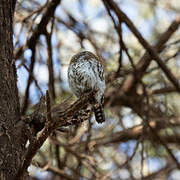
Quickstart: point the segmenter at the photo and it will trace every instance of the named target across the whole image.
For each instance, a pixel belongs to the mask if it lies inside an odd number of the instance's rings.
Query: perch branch
[[[83,120],[87,120],[90,116],[90,111],[87,111],[87,107],[89,102],[91,103],[89,104],[95,103],[94,94],[95,93],[91,92],[87,94],[86,94],[79,99],[69,107],[64,106],[64,110],[60,109],[63,107],[59,106],[59,108],[55,107],[55,112],[53,112],[53,108],[50,112],[51,107],[50,104],[49,95],[47,92],[46,99],[46,107],[47,111],[46,113],[46,117],[42,114],[41,117],[42,119],[46,118],[46,121],[44,128],[40,131],[38,135],[31,145],[30,144],[26,151],[22,165],[18,172],[15,180],[23,179],[22,178],[25,171],[31,163],[32,159],[39,149],[43,144],[48,137],[53,131],[59,127],[71,125],[76,124],[83,121]],[[84,113],[85,116],[81,113],[83,110],[87,112]],[[63,104],[64,103],[60,104],[63,105]],[[51,115],[52,112],[52,117]]]

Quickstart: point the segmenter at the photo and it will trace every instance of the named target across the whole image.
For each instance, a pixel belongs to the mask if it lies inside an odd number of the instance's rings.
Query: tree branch
[[[47,96],[46,103],[47,103],[46,122],[44,127],[33,142],[29,146],[25,154],[23,163],[16,177],[16,180],[18,180],[22,178],[25,171],[31,163],[32,159],[39,149],[43,144],[48,137],[53,131],[59,127],[71,125],[79,123],[86,120],[90,118],[90,112],[92,112],[87,109],[88,104],[96,103],[94,98],[94,94],[95,93],[91,92],[87,94],[86,94],[79,99],[73,104],[69,107],[65,107],[63,103],[58,106],[59,107],[56,106],[54,110],[49,111],[50,109],[50,104],[49,95],[47,92]],[[45,122],[45,116],[43,113],[39,119],[43,118]],[[51,114],[52,112],[52,116],[51,118]],[[64,109],[61,108],[63,107]]]
[[[143,38],[141,34],[138,30],[133,23],[119,7],[115,4],[113,0],[108,0],[110,1],[107,1],[112,10],[114,11],[118,18],[119,22],[124,22],[126,24],[136,37],[144,48],[145,48],[151,58],[155,60],[163,71],[167,77],[172,83],[176,88],[178,92],[179,91],[180,93],[180,86],[177,80],[166,65],[163,62],[159,56],[156,50]],[[102,0],[104,1],[106,0]],[[179,18],[180,20],[180,17]]]
[[[149,54],[147,50],[146,52],[140,60],[136,66],[136,76],[134,76],[134,72],[133,72],[127,76],[126,80],[123,83],[121,90],[126,93],[130,92],[132,88],[136,83],[137,81],[135,80],[141,79],[145,71],[149,65],[152,57]],[[151,48],[156,50],[156,52],[160,52],[165,48],[165,44],[176,30],[177,30],[180,24],[180,14],[179,14],[176,19],[175,19],[164,33],[160,36],[158,42]],[[115,13],[117,13],[118,18],[123,18],[123,20],[125,23],[130,21],[128,17],[126,16],[124,19],[124,16],[121,16],[121,12],[119,12],[120,10],[117,6],[113,1],[109,1],[103,0],[104,4],[108,10],[109,8],[115,11]],[[119,13],[119,17],[118,15]],[[128,18],[128,20],[126,19]],[[122,23],[122,20],[121,21]],[[136,29],[135,30],[136,32]]]
[[[47,24],[48,24],[51,17],[53,17],[57,6],[60,4],[61,0],[52,0],[47,6],[47,7],[40,22],[37,26],[33,32],[32,36],[30,38],[27,43],[26,47],[22,46],[17,49],[14,53],[15,60],[16,59],[18,59],[22,54],[25,49],[23,48],[30,48],[30,49],[34,48],[41,34],[45,34],[44,33],[46,29]]]

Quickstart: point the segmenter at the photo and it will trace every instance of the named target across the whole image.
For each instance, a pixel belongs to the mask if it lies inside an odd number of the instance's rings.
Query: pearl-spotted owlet
[[[105,87],[105,77],[104,70],[102,66],[99,58],[92,53],[88,51],[83,51],[73,56],[70,63],[68,70],[68,77],[69,85],[72,91],[78,98],[84,94],[86,93],[94,90],[95,94],[95,98],[98,104],[99,105],[91,105],[93,106],[93,110],[95,114],[96,122],[101,123],[105,121],[105,117],[103,109],[103,103]]]

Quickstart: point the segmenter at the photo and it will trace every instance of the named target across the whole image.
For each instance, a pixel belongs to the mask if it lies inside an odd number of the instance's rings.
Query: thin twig
[[[138,30],[133,23],[119,7],[115,4],[113,0],[108,0],[110,1],[107,1],[110,7],[113,9],[117,16],[119,20],[119,22],[123,21],[126,24],[136,37],[144,48],[145,48],[151,57],[151,58],[155,60],[166,75],[169,80],[169,82],[170,80],[179,92],[180,92],[180,86],[177,80],[171,72],[169,68],[164,64],[162,60],[159,56],[155,49],[143,38],[141,34]],[[180,17],[179,18],[180,20]]]

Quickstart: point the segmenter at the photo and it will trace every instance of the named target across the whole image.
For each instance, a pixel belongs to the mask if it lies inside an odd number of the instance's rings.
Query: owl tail
[[[100,104],[96,105],[95,106],[94,104],[93,109],[95,116],[95,120],[96,118],[97,123],[103,123],[105,120],[105,116],[102,104],[98,105]]]

